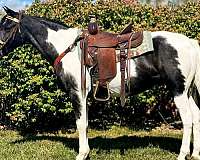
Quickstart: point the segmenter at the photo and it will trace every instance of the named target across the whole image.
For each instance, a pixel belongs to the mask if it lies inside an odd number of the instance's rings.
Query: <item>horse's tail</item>
[[[194,83],[192,91],[192,93],[193,91],[192,96],[195,102],[198,106],[200,109],[200,45],[197,40],[195,43],[193,40],[195,47],[196,45],[197,55],[197,65],[196,72],[195,76]]]

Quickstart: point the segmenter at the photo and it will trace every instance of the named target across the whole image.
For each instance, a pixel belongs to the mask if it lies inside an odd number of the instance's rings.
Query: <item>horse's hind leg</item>
[[[193,156],[195,160],[200,160],[200,128],[200,110],[199,108],[200,106],[196,106],[200,104],[199,100],[200,90],[200,67],[199,69],[200,58],[199,45],[197,48],[197,60],[198,58],[197,64],[197,68],[195,76],[195,83],[194,81],[195,87],[195,91],[193,91],[193,95],[191,96],[189,100],[190,102],[190,106],[193,116],[193,134],[194,138],[193,143],[193,151],[192,156]],[[194,97],[197,100],[195,101],[194,102]]]
[[[190,154],[190,139],[192,131],[192,114],[189,105],[189,100],[186,92],[183,93],[183,94],[176,96],[175,96],[174,100],[177,107],[179,111],[183,124],[183,134],[182,143],[180,151],[178,158],[178,160],[185,160],[186,155],[189,154]]]
[[[198,107],[195,103],[191,95],[189,99],[190,104],[190,108],[192,113],[193,121],[193,150],[192,157],[196,160],[200,160],[200,154],[199,156],[200,150],[200,111]]]

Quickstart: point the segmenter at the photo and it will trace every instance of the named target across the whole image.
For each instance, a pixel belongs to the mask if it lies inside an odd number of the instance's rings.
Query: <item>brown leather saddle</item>
[[[85,92],[85,66],[93,67],[92,68],[91,76],[92,80],[93,95],[96,100],[103,101],[109,100],[110,97],[109,84],[110,81],[115,78],[117,71],[116,63],[119,61],[120,62],[121,80],[121,96],[122,106],[125,102],[125,84],[127,80],[125,77],[125,73],[128,69],[127,64],[128,64],[127,60],[134,56],[130,49],[137,47],[142,43],[143,39],[143,32],[132,32],[132,24],[130,24],[122,30],[120,34],[111,33],[107,32],[103,32],[99,30],[96,22],[92,20],[88,26],[88,30],[83,31],[84,38],[82,41],[82,53],[83,51],[82,58],[82,91]],[[104,98],[97,97],[97,92],[99,87],[106,88],[107,92],[107,96]],[[120,55],[117,55],[116,50],[120,51]]]

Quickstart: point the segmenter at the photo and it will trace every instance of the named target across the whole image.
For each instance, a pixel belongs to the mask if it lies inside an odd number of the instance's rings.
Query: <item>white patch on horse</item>
[[[49,43],[53,44],[53,45],[56,49],[58,53],[59,54],[60,54],[66,50],[74,41],[78,35],[78,33],[79,29],[75,28],[70,28],[65,30],[63,29],[56,31],[52,30],[48,28],[48,37],[46,41]],[[62,59],[62,66],[64,70],[64,74],[71,74],[76,80],[78,82],[81,82],[81,64],[78,52],[79,48],[78,47],[80,46],[77,46],[73,48],[71,52],[67,53]],[[87,71],[86,75],[87,81],[90,81],[89,73]],[[78,83],[78,88],[80,89],[82,84]],[[88,91],[90,87],[90,85],[87,85],[86,87]],[[89,84],[88,82],[87,84]]]
[[[51,43],[55,48],[58,53],[59,54],[60,54],[66,50],[67,48],[68,47],[73,43],[77,36],[78,29],[76,28],[71,28],[64,30],[66,29],[61,29],[57,31],[53,30],[49,28],[47,30],[48,32],[48,36],[46,42]]]
[[[109,85],[111,92],[113,92],[119,94],[121,89],[121,76],[120,67],[120,63],[117,63],[117,73],[115,78],[110,82],[110,87]],[[135,61],[131,59],[130,62],[130,77],[137,77],[136,66]],[[127,71],[126,74],[127,76]]]

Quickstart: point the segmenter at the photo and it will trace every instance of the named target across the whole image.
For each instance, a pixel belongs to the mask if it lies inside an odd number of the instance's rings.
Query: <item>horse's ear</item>
[[[14,16],[18,15],[18,12],[16,12],[12,10],[6,6],[3,7],[3,8],[7,14],[8,15],[12,17],[16,17]]]

